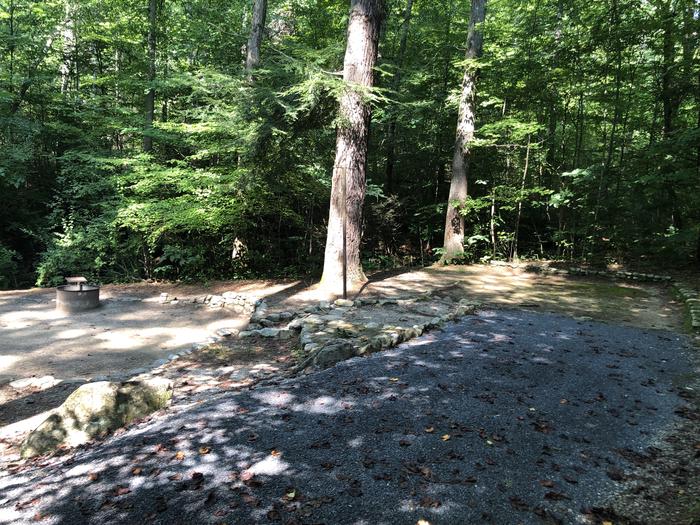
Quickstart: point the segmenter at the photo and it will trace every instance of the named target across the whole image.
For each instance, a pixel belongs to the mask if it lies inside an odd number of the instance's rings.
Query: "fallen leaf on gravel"
[[[179,481],[181,478],[182,477],[180,473],[178,473],[168,476],[168,479],[171,481]]]
[[[119,496],[127,494],[131,492],[130,488],[123,486],[117,486],[114,491],[114,496]]]
[[[623,481],[625,477],[623,472],[621,470],[613,468],[614,469],[608,469],[606,473],[608,477],[614,481]]]
[[[430,426],[432,427],[429,427],[425,428],[425,432],[428,433],[433,433],[434,431],[434,427]]]
[[[403,439],[399,441],[399,445],[405,447],[407,447],[411,445],[411,442],[407,440]]]
[[[449,441],[451,437],[449,434],[445,434],[441,436],[442,441]]]
[[[274,449],[271,451],[271,455],[274,457],[279,457],[283,454],[278,450]]]
[[[203,446],[199,448],[199,453],[202,455],[210,454],[211,448],[207,446]]]
[[[131,470],[131,474],[135,476],[141,475],[142,471],[142,468],[140,467],[135,467]]]
[[[550,488],[554,487],[554,482],[550,480],[540,480],[539,482],[541,486],[548,488]]]
[[[517,496],[510,496],[509,501],[511,505],[515,510],[524,511],[529,510],[529,505],[521,498]]]
[[[93,482],[98,480],[99,479],[99,475],[96,473],[95,473],[92,472],[88,474],[88,479]]]
[[[416,524],[417,525],[432,525],[428,521],[423,519],[419,519]]]
[[[40,501],[40,497],[37,497],[30,500],[24,502],[20,502],[15,505],[15,509],[18,510],[22,510],[27,507],[35,505]]]
[[[391,382],[398,382],[399,380],[399,378],[397,377],[390,377],[389,380]]]
[[[172,458],[178,461],[182,461],[185,457],[186,455],[184,452],[180,451],[178,451]]]
[[[427,496],[426,496],[421,499],[419,503],[421,507],[432,508],[437,508],[441,506],[441,502],[431,497]]]
[[[567,500],[571,498],[561,493],[556,492],[552,491],[548,491],[544,496],[544,499],[555,501],[563,500]]]

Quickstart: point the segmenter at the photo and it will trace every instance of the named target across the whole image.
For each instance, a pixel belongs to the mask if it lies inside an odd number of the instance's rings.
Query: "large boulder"
[[[21,457],[27,458],[46,453],[64,445],[73,447],[87,442],[94,437],[113,431],[135,420],[167,406],[172,397],[173,389],[172,381],[161,377],[143,380],[119,383],[104,381],[82,385],[69,396],[62,405],[26,438],[21,447]]]

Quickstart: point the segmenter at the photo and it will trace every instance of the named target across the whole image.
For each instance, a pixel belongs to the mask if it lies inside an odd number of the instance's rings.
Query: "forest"
[[[696,0],[489,0],[385,0],[2,0],[0,7],[0,215],[0,288],[56,285],[68,274],[81,274],[102,283],[142,279],[194,280],[319,275],[324,266],[333,279],[341,211],[347,214],[350,278],[361,281],[364,271],[433,263],[545,258],[601,265],[616,263],[686,267],[700,264],[700,3]]]

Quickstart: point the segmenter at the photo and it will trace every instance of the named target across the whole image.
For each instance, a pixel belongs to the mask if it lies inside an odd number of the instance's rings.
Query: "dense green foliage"
[[[243,50],[248,37],[251,3],[247,0],[159,0],[155,83],[147,83],[147,0],[4,0],[0,6],[0,192],[0,287],[56,283],[67,273],[81,273],[103,281],[149,277],[191,279],[317,273],[322,260],[335,138],[335,125],[348,7],[345,0],[270,0],[261,64],[253,80],[245,77]],[[645,258],[683,265],[700,255],[700,77],[698,2],[692,0],[517,1],[491,0],[487,8],[476,142],[469,175],[470,199],[461,206],[467,221],[469,259],[529,256],[580,258],[596,261]],[[404,56],[399,45],[406,1],[391,0],[380,44],[378,86],[371,96],[375,107],[369,156],[364,255],[369,266],[434,260],[441,244],[469,8],[467,1],[414,1]],[[153,130],[154,150],[146,155],[142,150],[144,97],[155,86],[157,111]],[[393,158],[393,182],[387,186],[387,157]]]

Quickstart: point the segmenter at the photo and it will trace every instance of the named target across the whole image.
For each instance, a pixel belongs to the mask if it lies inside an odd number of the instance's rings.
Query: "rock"
[[[156,368],[168,363],[170,361],[167,359],[157,359],[159,360],[155,360],[152,364],[152,366]],[[97,377],[92,380],[98,381]]]
[[[101,375],[91,378],[91,382],[95,382],[106,381],[108,380],[108,377],[105,375]]]
[[[320,348],[320,345],[316,343],[308,343],[303,346],[304,351],[308,353],[310,353]]]
[[[216,334],[221,337],[229,337],[236,336],[239,332],[239,330],[234,328],[218,328],[220,329],[216,330]]]
[[[135,376],[146,373],[147,371],[147,369],[143,368],[136,368],[138,369],[133,369],[127,372],[126,375],[129,376]]]
[[[179,355],[173,353],[168,355],[168,359],[171,361],[177,360],[179,357]]]
[[[318,304],[318,308],[323,309],[330,309],[331,305],[329,301],[324,300],[320,300]]]
[[[222,296],[218,295],[215,295],[210,298],[209,302],[209,306],[212,307],[219,307],[223,306],[224,303],[225,305],[225,300]]]
[[[38,388],[43,390],[52,387],[61,382],[61,381],[48,374],[47,376],[37,377],[32,377],[20,379],[10,382],[9,385],[16,390],[22,390],[26,388]]]
[[[21,446],[21,457],[27,458],[53,451],[61,445],[74,446],[80,445],[101,434],[113,431],[135,420],[167,406],[172,397],[173,387],[172,381],[162,378],[153,378],[148,380],[117,383],[104,381],[82,385],[69,396],[62,405],[25,439]]]
[[[287,328],[293,330],[299,330],[302,328],[303,324],[303,318],[295,318],[297,319],[293,319],[289,324],[288,322]]]
[[[351,300],[347,299],[337,299],[334,301],[334,305],[340,307],[348,307],[346,308],[352,307],[355,303]]]
[[[278,314],[280,321],[289,321],[293,319],[295,317],[293,313],[288,311],[284,311]]]
[[[292,331],[288,329],[280,329],[278,333],[278,338],[282,340],[287,340],[291,338],[292,336]]]
[[[247,330],[245,331],[241,331],[238,335],[239,338],[244,338],[251,337],[257,333],[259,332],[256,330]]]
[[[159,297],[159,302],[162,304],[167,303],[169,299],[169,294],[167,293],[161,293]]]
[[[364,325],[366,329],[370,330],[374,330],[379,328],[379,324],[375,322],[369,322]]]
[[[262,337],[271,338],[275,338],[279,336],[280,330],[281,329],[273,328],[264,328],[258,331],[258,332]]]
[[[351,358],[355,356],[355,350],[352,344],[348,341],[334,340],[325,345],[314,358],[314,364],[320,368],[327,368],[347,359]]]

